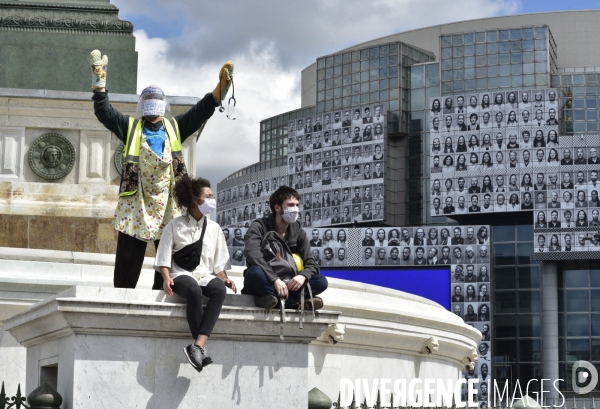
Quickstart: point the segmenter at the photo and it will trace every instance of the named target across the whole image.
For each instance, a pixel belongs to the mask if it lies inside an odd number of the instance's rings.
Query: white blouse
[[[177,265],[172,259],[172,254],[186,246],[199,240],[202,233],[202,228],[204,221],[204,216],[198,222],[192,216],[184,215],[174,219],[164,228],[156,256],[154,266],[157,270],[162,266],[170,268],[170,278],[173,279],[181,275],[193,276],[198,281],[200,286],[205,286],[215,277],[217,273],[231,268],[230,259],[225,237],[219,225],[210,219],[207,220],[206,232],[203,239],[203,245],[200,263],[193,272],[185,270]]]

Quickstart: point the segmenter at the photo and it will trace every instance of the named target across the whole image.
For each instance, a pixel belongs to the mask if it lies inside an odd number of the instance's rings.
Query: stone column
[[[553,381],[559,378],[559,361],[558,330],[558,300],[557,277],[557,263],[554,261],[541,261],[540,266],[542,277],[542,304],[543,312],[542,316],[543,344],[543,378],[552,380]],[[557,391],[551,386],[549,395],[544,394],[548,399],[559,398]]]

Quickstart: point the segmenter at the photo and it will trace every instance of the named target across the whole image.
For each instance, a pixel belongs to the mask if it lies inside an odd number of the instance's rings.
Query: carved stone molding
[[[434,336],[432,336],[427,339],[424,342],[420,352],[422,354],[429,355],[427,354],[437,353],[439,350],[439,343],[438,339]]]
[[[114,164],[115,167],[119,174],[120,175],[122,175],[123,158],[123,154],[122,154],[124,147],[124,143],[121,142],[117,147],[115,151],[113,160]]]
[[[94,131],[86,130],[81,132],[79,162],[79,183],[108,183],[110,178],[109,176],[110,172],[110,132],[104,131]]]
[[[45,179],[52,180],[63,178],[72,170],[75,162],[75,149],[69,140],[60,134],[52,133],[47,133],[37,138],[30,147],[28,156],[30,166],[37,175]]]
[[[476,349],[475,348],[471,348],[462,360],[462,364],[464,365],[464,369],[467,370],[473,370],[475,366],[475,362],[476,362],[478,358],[478,354]]]
[[[338,324],[337,322],[333,324],[329,324],[327,329],[320,336],[319,340],[325,341],[331,344],[336,344],[339,342],[344,340],[345,329],[345,325]]]
[[[25,134],[25,128],[19,127],[0,127],[0,180],[21,180],[23,177],[23,157]]]
[[[113,34],[132,35],[133,31],[133,23],[121,20],[118,17],[118,9],[114,9],[98,11],[83,9],[79,10],[74,8],[54,9],[31,7],[8,7],[4,4],[0,2],[0,29],[11,29],[43,31],[54,31],[58,30],[62,31],[89,32],[101,32]]]

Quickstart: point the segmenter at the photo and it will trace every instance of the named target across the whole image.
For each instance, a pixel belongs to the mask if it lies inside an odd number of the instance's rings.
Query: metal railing
[[[0,391],[0,409],[6,409],[13,408],[17,409],[24,408],[28,409],[31,407],[25,404],[26,397],[21,394],[20,383],[18,386],[16,395],[11,397],[7,397],[5,390],[4,381],[2,384]]]

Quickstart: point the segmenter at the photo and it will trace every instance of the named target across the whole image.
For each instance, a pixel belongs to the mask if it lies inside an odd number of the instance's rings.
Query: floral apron
[[[171,148],[167,137],[162,158],[158,157],[151,149],[142,134],[139,162],[139,183],[138,190],[135,194],[130,196],[120,197],[115,213],[113,226],[116,230],[140,240],[153,241],[161,238],[163,228],[174,218],[180,215],[174,197],[174,191],[175,181],[173,175]]]

